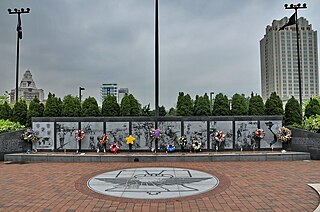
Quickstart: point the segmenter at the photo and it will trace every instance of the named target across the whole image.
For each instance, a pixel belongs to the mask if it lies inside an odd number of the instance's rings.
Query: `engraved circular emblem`
[[[213,189],[217,187],[219,183],[219,181],[217,177],[204,172],[189,169],[162,167],[148,167],[146,168],[141,168],[125,169],[108,172],[95,176],[88,181],[87,184],[90,189],[101,194],[118,197],[141,199],[158,199],[184,197],[199,194]]]

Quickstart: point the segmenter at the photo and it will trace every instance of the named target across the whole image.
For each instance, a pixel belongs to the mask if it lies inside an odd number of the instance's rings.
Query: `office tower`
[[[116,97],[118,101],[118,89],[117,84],[102,84],[100,88],[101,100],[101,102],[103,102],[104,98],[109,95],[112,95]]]
[[[266,26],[266,33],[260,43],[261,80],[261,87],[262,97],[265,101],[269,97],[271,93],[275,91],[281,97],[283,101],[286,101],[293,96],[299,101],[299,88],[298,65],[296,30],[296,25],[287,26],[284,30],[278,30],[289,21],[286,17],[280,20],[274,20],[271,26]],[[319,95],[319,83],[318,62],[317,31],[313,30],[312,27],[305,18],[302,17],[298,19],[298,28],[300,37],[299,41],[300,51],[301,88],[302,90],[302,99],[305,100],[311,97]]]

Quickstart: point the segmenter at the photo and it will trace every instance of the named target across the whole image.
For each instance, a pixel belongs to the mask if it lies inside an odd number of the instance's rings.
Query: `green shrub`
[[[310,116],[309,118],[304,118],[302,125],[303,129],[313,132],[318,132],[320,128],[320,115],[317,114],[317,115]]]
[[[0,133],[15,131],[19,130],[24,128],[24,126],[17,122],[12,122],[8,120],[6,120],[0,119]]]

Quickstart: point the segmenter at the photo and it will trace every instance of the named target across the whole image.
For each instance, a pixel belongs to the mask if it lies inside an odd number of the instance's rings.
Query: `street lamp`
[[[307,4],[305,3],[301,5],[300,3],[297,4],[289,4],[291,5],[286,4],[284,5],[285,9],[294,9],[295,11],[295,16],[296,34],[297,48],[298,66],[298,70],[299,90],[299,94],[300,108],[302,114],[302,97],[301,80],[301,75],[300,58],[300,51],[299,38],[298,21],[298,13],[297,15],[298,9],[305,9],[307,8]]]
[[[16,68],[16,89],[15,87],[16,93],[15,91],[16,97],[16,102],[18,102],[18,91],[19,69],[19,40],[22,39],[22,33],[21,18],[20,14],[27,13],[31,12],[30,11],[30,8],[26,8],[26,9],[23,8],[19,9],[15,8],[13,11],[10,9],[8,9],[9,14],[17,14],[18,16],[17,31],[17,51]]]
[[[79,87],[79,99],[81,104],[81,95],[82,97],[81,91],[86,89],[82,87]]]
[[[210,92],[210,109],[212,113],[213,105],[213,101],[212,103],[214,92]]]

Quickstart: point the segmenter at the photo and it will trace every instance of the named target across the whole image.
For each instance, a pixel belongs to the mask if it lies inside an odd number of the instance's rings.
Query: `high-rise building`
[[[117,84],[102,84],[100,88],[101,100],[101,102],[103,102],[104,98],[109,95],[112,95],[116,97],[118,101],[118,89]]]
[[[269,97],[271,93],[275,91],[281,97],[283,101],[286,101],[293,96],[299,101],[299,84],[296,30],[296,25],[287,26],[284,30],[278,30],[289,21],[286,17],[280,20],[274,20],[271,26],[266,26],[266,33],[260,43],[261,80],[261,87],[262,97],[265,101]],[[304,18],[302,17],[297,20],[298,22],[300,54],[301,86],[303,100],[319,95],[319,83],[318,62],[317,31],[312,30],[312,25]]]
[[[122,98],[127,94],[129,94],[129,89],[127,88],[119,88],[118,93],[118,103],[121,103]]]
[[[30,102],[36,97],[41,101],[39,102],[44,102],[44,93],[43,89],[38,89],[36,86],[31,74],[30,70],[26,70],[26,71],[24,74],[23,78],[20,83],[20,87],[18,89],[18,95],[19,99],[22,98],[26,100],[26,102]],[[11,104],[15,103],[15,96],[16,90],[14,89],[12,89],[10,95],[10,102]]]

